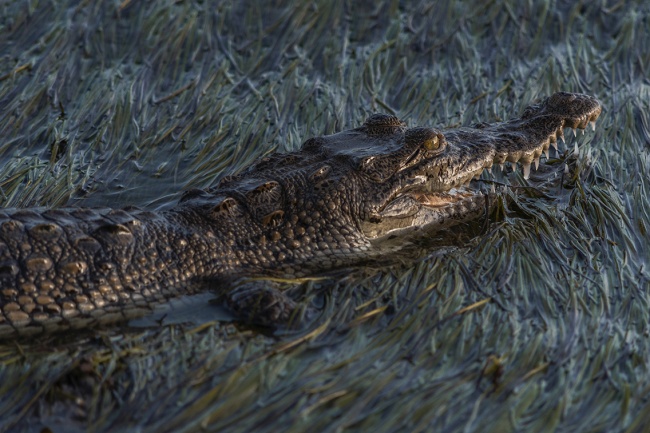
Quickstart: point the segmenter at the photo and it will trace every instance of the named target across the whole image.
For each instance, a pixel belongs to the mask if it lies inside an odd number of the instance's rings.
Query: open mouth
[[[564,128],[571,128],[576,136],[578,128],[584,131],[588,126],[595,131],[595,123],[601,112],[601,107],[596,99],[577,94],[585,107],[578,113],[555,113],[559,109],[554,104],[564,107],[576,96],[572,94],[557,94],[546,100],[541,108],[530,106],[521,118],[493,125],[486,125],[475,128],[462,128],[443,132],[448,144],[447,153],[440,156],[441,162],[432,161],[432,168],[437,163],[445,165],[445,170],[435,169],[436,175],[417,187],[403,191],[392,198],[380,213],[381,220],[377,222],[364,222],[361,229],[369,239],[391,238],[406,231],[412,231],[429,228],[441,229],[485,215],[489,208],[494,189],[483,191],[469,186],[471,181],[480,178],[486,168],[492,176],[492,166],[497,165],[504,169],[506,162],[510,162],[516,171],[518,162],[521,166],[524,180],[529,180],[531,168],[538,169],[542,154],[549,160],[551,147],[558,149],[558,141],[564,142]]]

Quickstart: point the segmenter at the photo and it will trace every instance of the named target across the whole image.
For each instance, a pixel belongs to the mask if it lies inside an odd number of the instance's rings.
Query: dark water
[[[329,281],[329,289],[312,295],[307,288],[301,301],[318,305],[321,313],[304,328],[271,335],[235,326],[209,303],[198,302],[182,308],[197,325],[170,325],[129,330],[111,329],[64,345],[43,341],[0,344],[0,431],[33,431],[39,428],[108,431],[306,431],[640,431],[647,423],[649,296],[650,163],[649,6],[644,2],[382,2],[319,1],[304,4],[231,2],[12,2],[0,4],[0,199],[4,207],[46,205],[140,205],[154,210],[172,205],[182,189],[207,186],[269,152],[297,149],[306,138],[358,125],[370,112],[393,112],[410,124],[443,128],[502,120],[516,115],[533,100],[561,90],[594,94],[605,108],[595,133],[569,137],[560,154],[580,143],[571,178],[542,187],[541,194],[525,192],[520,170],[501,179],[513,204],[461,248],[422,249],[421,259],[383,270],[361,270]]]

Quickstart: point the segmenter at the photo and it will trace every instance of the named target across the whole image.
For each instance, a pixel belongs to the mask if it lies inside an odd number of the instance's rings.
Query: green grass
[[[430,250],[422,260],[383,270],[357,270],[323,282],[303,283],[304,301],[323,306],[320,314],[302,328],[269,335],[223,322],[129,330],[118,327],[86,334],[0,343],[0,431],[176,431],[554,431],[639,431],[650,422],[648,395],[650,388],[650,94],[649,7],[644,1],[575,3],[544,1],[373,2],[317,1],[298,6],[286,2],[116,1],[48,2],[33,0],[0,5],[0,203],[3,207],[80,205],[117,207],[132,204],[156,210],[173,204],[183,189],[208,186],[266,153],[297,149],[306,138],[358,125],[370,112],[393,112],[412,125],[448,127],[509,119],[533,100],[562,89],[597,96],[605,106],[595,132],[577,136],[581,150],[562,186],[559,179],[541,188],[543,195],[526,192],[520,172],[502,179],[514,186],[502,193],[512,198],[487,231],[464,246]]]

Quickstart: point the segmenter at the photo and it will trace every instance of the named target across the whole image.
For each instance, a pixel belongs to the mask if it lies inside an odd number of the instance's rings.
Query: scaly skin
[[[442,131],[427,127],[409,128],[394,116],[373,115],[359,128],[305,141],[300,151],[266,157],[239,175],[226,179],[208,191],[188,190],[174,209],[156,214],[136,209],[29,209],[0,211],[0,337],[76,328],[122,320],[141,314],[169,297],[192,293],[213,285],[215,281],[246,276],[302,276],[354,264],[385,253],[397,240],[410,238],[478,217],[486,212],[484,194],[463,187],[495,163],[521,162],[527,179],[531,165],[562,136],[563,127],[584,128],[598,117],[602,108],[596,99],[580,94],[557,93],[538,104],[529,106],[520,118],[501,123]],[[254,322],[270,325],[288,320],[295,303],[270,287],[245,286],[226,294],[226,301],[236,314]]]

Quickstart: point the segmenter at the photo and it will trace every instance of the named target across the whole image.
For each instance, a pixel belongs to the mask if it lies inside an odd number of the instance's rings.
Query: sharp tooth
[[[545,149],[544,152],[545,156],[548,161],[549,158],[549,149]]]
[[[576,136],[577,138],[577,132],[576,128],[572,128],[572,130],[575,138]]]
[[[513,171],[516,171],[517,163],[515,162],[511,162],[511,164]]]
[[[596,122],[594,121],[590,121],[589,123],[592,129],[592,131],[595,131],[596,127]]]
[[[568,164],[565,163],[564,169],[564,173],[568,175],[569,173],[569,169]]]
[[[574,145],[574,150],[573,154],[574,156],[578,156],[579,154],[578,145],[576,141]]]
[[[565,140],[563,130],[559,129],[561,130],[558,130],[557,135],[556,133],[557,138],[561,139],[563,143],[564,144],[565,144]],[[555,147],[557,151],[557,143],[555,146]]]
[[[581,129],[583,136],[585,133],[585,128],[584,128],[582,129]]]
[[[487,167],[487,169],[486,169],[489,174],[492,175],[492,167]]]
[[[540,160],[539,156],[538,158],[535,158],[533,162],[534,162],[535,171],[536,170],[538,170]]]
[[[502,172],[505,170],[505,165],[504,163],[500,163],[499,166]]]
[[[490,191],[492,194],[496,193],[495,185],[493,184],[491,184]]]
[[[553,142],[551,143],[553,147],[557,152],[558,148],[557,142]]]
[[[522,164],[523,168],[524,179],[529,179],[530,174],[531,164],[529,163],[524,163]]]

